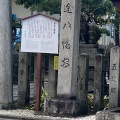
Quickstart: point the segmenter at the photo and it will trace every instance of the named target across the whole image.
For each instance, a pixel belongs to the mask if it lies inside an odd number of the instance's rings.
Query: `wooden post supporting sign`
[[[42,90],[42,84],[41,75],[42,71],[41,73],[42,69],[42,54],[41,53],[37,53],[37,73],[36,86],[36,99],[35,106],[35,110],[38,111],[40,110],[41,99],[39,98],[41,98]]]

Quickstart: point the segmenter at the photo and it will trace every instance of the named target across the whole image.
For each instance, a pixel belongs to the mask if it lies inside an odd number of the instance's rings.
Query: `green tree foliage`
[[[23,5],[27,8],[31,8],[36,5],[41,4],[41,2],[44,0],[15,0],[16,4]]]
[[[52,13],[56,14],[60,14],[61,8],[61,0],[15,0],[16,4],[23,5],[25,6],[23,7],[29,8],[34,11],[35,10],[40,11],[38,12],[45,11],[50,11],[51,14],[54,14]]]
[[[87,17],[90,17],[88,16],[96,18],[96,22],[101,16],[108,14],[114,14],[115,12],[115,10],[113,6],[111,1],[109,0],[82,0],[82,6],[81,4],[82,10],[81,8],[82,13],[86,14]],[[23,5],[27,8],[31,8],[32,10],[43,11],[50,11],[52,13],[56,13],[60,14],[61,4],[61,0],[15,0],[16,4]]]
[[[84,17],[86,22],[88,23],[92,23],[94,21],[96,25],[97,25],[101,26],[106,24],[107,23],[112,21],[110,20],[109,16],[114,15],[116,14],[116,10],[111,1],[109,0],[82,0],[81,11],[81,12]],[[58,14],[56,13],[60,14],[61,8],[61,1],[63,0],[15,0],[16,3],[20,5],[21,4],[25,6],[26,8],[30,8],[32,10],[37,10],[39,12],[44,11],[48,11],[52,14]],[[106,31],[108,30],[102,28],[101,30],[100,28],[100,32],[103,33],[107,34],[105,35],[110,35],[109,31]],[[108,16],[108,18],[103,17],[105,16]],[[84,31],[86,30],[81,30]],[[86,39],[88,39],[87,37]]]
[[[82,27],[81,32],[82,35],[80,39],[81,41],[85,41],[87,43],[92,43],[96,44],[99,39],[101,36],[101,34],[105,34],[109,36],[110,34],[110,33],[107,29],[103,28],[102,29],[102,25],[104,25],[108,23],[109,22],[110,22],[109,16],[114,15],[116,12],[116,10],[113,5],[111,1],[109,0],[83,0],[82,3],[81,11],[82,15],[81,18],[84,17],[84,19],[82,23],[81,24]],[[85,24],[89,24],[90,25],[86,28],[87,27],[83,25]],[[85,29],[84,31],[86,32],[82,33],[83,29]],[[97,26],[98,25],[100,26]]]
[[[90,21],[94,20],[94,22],[100,25],[106,24],[108,21],[108,19],[104,19],[103,15],[104,16],[108,15],[109,16],[116,13],[116,10],[113,5],[111,1],[109,0],[83,0],[82,3],[82,8],[81,10],[83,14],[84,14],[88,21]]]
[[[41,11],[45,10],[46,11],[50,11],[51,14],[56,14],[60,13],[61,9],[61,0],[43,0],[43,2],[42,3],[37,5],[36,7],[37,11]]]
[[[84,15],[87,20],[88,21],[92,22],[94,19],[94,22],[100,25],[107,24],[105,23],[109,22],[109,19],[104,19],[103,16],[107,15],[109,16],[116,13],[116,9],[113,6],[112,2],[109,0],[82,0],[81,11],[83,15],[84,13]],[[40,12],[43,11],[50,11],[51,14],[58,14],[56,13],[60,14],[61,8],[61,0],[15,0],[16,4],[23,5],[27,8],[30,8],[32,10],[36,10]]]

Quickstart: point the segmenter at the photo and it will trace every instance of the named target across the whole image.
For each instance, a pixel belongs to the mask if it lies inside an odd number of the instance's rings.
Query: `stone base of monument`
[[[48,115],[52,114],[55,115],[53,114],[58,115],[62,115],[75,116],[84,115],[88,113],[88,105],[87,100],[85,101],[78,100],[76,99],[72,100],[68,99],[60,99],[62,98],[51,99],[47,98],[45,101],[44,112],[46,114],[50,114]]]
[[[12,104],[0,104],[0,110],[4,110],[15,109],[16,108],[14,104],[10,103]]]
[[[106,110],[100,111],[96,113],[96,120],[120,120],[120,107],[118,107],[118,108]]]

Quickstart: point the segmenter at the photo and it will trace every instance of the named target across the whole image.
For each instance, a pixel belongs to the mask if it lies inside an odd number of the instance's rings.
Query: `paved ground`
[[[19,112],[19,110],[12,111],[10,110],[6,111],[2,111],[0,110],[0,120],[31,120],[27,118],[22,119],[20,118],[14,118],[16,117],[11,118],[7,117],[9,118],[5,118],[1,116],[1,115],[5,114],[3,115],[6,116],[8,114],[12,115],[13,113],[13,116],[18,114],[18,117],[20,114],[23,118],[23,116],[28,116],[31,115],[29,116],[34,116],[36,119],[33,120],[95,120],[95,115],[86,116],[84,117],[70,118],[63,118],[55,117],[47,116],[49,117],[38,115],[37,117],[30,113],[29,112],[29,111],[26,112],[25,110],[23,115],[22,116],[22,112]],[[13,85],[13,101],[17,101],[18,91],[17,92],[18,86],[17,85]],[[33,98],[34,88],[34,83],[31,83],[30,86],[30,97]],[[28,113],[29,115],[27,115]]]
[[[21,119],[16,119],[10,118],[12,119],[6,118],[0,118],[0,120],[23,120]]]
[[[14,110],[0,110],[0,120],[95,120],[95,115],[91,115],[87,116],[89,115],[82,117],[83,116],[75,117],[63,117],[65,116],[60,117],[56,116],[57,117],[53,116],[55,117],[50,116],[46,116],[41,113],[36,112],[38,113],[35,112],[35,111],[25,109],[21,110],[23,109],[18,109]]]

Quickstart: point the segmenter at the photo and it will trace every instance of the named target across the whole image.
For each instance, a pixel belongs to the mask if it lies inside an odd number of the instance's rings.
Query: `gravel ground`
[[[56,117],[46,116],[35,114],[35,112],[31,110],[22,110],[18,109],[16,110],[0,110],[0,116],[5,116],[12,117],[16,118],[14,117],[20,118],[24,118],[24,117],[28,119],[29,118],[33,119],[37,119],[42,120],[40,119],[45,120],[95,120],[95,115],[93,115],[82,117],[71,118],[63,117]]]

